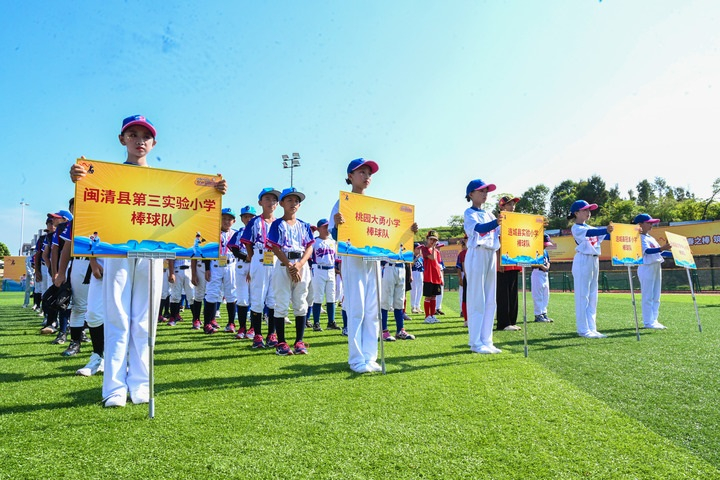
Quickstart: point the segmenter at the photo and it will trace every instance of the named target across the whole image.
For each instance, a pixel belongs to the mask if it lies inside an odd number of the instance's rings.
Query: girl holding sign
[[[644,328],[655,329],[665,329],[666,327],[658,322],[662,276],[661,266],[664,256],[672,256],[668,251],[673,247],[667,243],[661,246],[650,234],[651,229],[661,221],[653,218],[649,215],[644,213],[636,216],[631,223],[639,225],[641,232],[641,242],[643,254],[643,264],[638,267],[638,275],[640,282],[642,294],[642,313]]]
[[[567,219],[575,219],[571,230],[577,246],[572,266],[572,271],[574,282],[577,332],[580,336],[588,338],[603,338],[607,336],[598,332],[596,326],[596,317],[599,269],[599,256],[601,252],[601,242],[613,231],[613,226],[593,228],[585,223],[591,218],[591,211],[598,208],[598,204],[590,204],[584,200],[577,200],[572,205]]]

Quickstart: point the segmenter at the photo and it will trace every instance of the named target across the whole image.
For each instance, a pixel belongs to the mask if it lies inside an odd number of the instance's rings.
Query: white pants
[[[247,275],[250,269],[250,264],[243,261],[237,261],[236,264],[235,277],[235,281],[237,304],[239,306],[249,306],[250,302],[250,285],[247,279]]]
[[[187,299],[190,300],[194,298],[194,288],[191,281],[191,272],[190,268],[182,269],[176,268],[174,269],[175,277],[175,282],[169,285],[170,301],[172,303],[180,303],[183,293],[185,294]]]
[[[574,288],[577,333],[581,335],[591,332],[597,331],[596,326],[596,317],[598,290],[599,261],[597,256],[576,253],[573,260],[572,269]]]
[[[207,283],[205,279],[205,272],[206,270],[204,262],[198,259],[196,266],[196,275],[198,283],[194,287],[194,291],[193,302],[202,302],[205,296],[206,288]]]
[[[35,282],[34,289],[34,293],[44,294],[45,289],[45,285],[47,278],[48,280],[49,274],[46,265],[40,265],[40,272],[42,276],[42,280]]]
[[[72,289],[72,302],[73,304],[69,321],[69,327],[83,327],[86,320],[88,301],[88,294],[89,284],[83,284],[89,265],[89,260],[76,258],[72,262],[70,278]]]
[[[466,255],[465,268],[467,279],[467,308],[469,339],[469,346],[474,352],[483,346],[493,346],[492,332],[494,324],[494,318],[496,310],[496,283],[497,279],[496,270],[496,251],[480,247],[470,247]]]
[[[391,311],[395,309],[403,309],[405,296],[405,271],[404,264],[401,268],[394,265],[386,265],[383,269],[381,283],[381,309]]]
[[[662,280],[662,271],[660,262],[656,262],[649,264],[643,264],[639,266],[637,271],[640,282],[642,297],[642,313],[643,323],[646,327],[650,326],[658,321]]]
[[[262,313],[265,306],[269,308],[275,308],[275,296],[271,281],[273,273],[278,265],[277,257],[274,257],[274,265],[263,265],[263,254],[256,251],[253,256],[250,265],[250,272],[251,276],[250,287],[250,308],[252,312],[258,313]]]
[[[103,297],[105,309],[105,367],[102,390],[103,400],[115,394],[126,395],[128,391],[146,393],[149,388],[149,321],[153,321],[158,317],[162,280],[162,260],[109,258],[104,263]],[[150,268],[153,270],[152,300],[150,296]],[[152,313],[148,312],[152,305]]]
[[[210,280],[206,286],[205,300],[210,303],[222,302],[223,296],[228,303],[234,303],[236,300],[235,275],[236,266],[234,261],[223,266],[219,266],[216,260],[212,260],[210,268],[211,273]]]
[[[442,310],[442,301],[444,293],[444,286],[442,283],[440,286],[440,294],[435,297],[436,299],[436,310]]]
[[[312,278],[313,302],[322,304],[324,299],[326,303],[334,303],[335,301],[336,288],[334,267],[330,269],[321,269],[318,265],[314,265]]]
[[[342,276],[339,274],[335,274],[335,296],[336,302],[342,302],[344,297],[343,283]]]
[[[307,314],[308,308],[307,298],[308,286],[311,281],[311,274],[309,266],[306,263],[301,270],[301,279],[298,283],[293,283],[288,273],[287,268],[280,265],[276,267],[272,277],[272,285],[275,295],[274,316],[280,318],[287,317],[289,310],[289,306],[292,301],[293,310],[294,316],[303,316]]]
[[[548,312],[547,311],[549,302],[549,276],[547,272],[534,268],[531,274],[531,290],[534,307],[534,315],[540,315]]]
[[[86,320],[90,327],[98,327],[104,324],[105,318],[105,312],[103,296],[103,278],[97,279],[91,273],[90,282],[88,286]]]
[[[344,297],[343,308],[347,315],[347,321],[349,358],[348,362],[350,366],[356,369],[377,360],[379,327],[378,308],[378,289],[377,274],[380,267],[379,261],[373,261],[365,262],[362,258],[346,256],[343,260],[342,270],[344,286]]]
[[[162,275],[161,300],[167,298],[170,294],[170,285],[168,277],[168,270],[163,268]]]
[[[412,271],[411,294],[411,309],[420,309],[421,305],[423,289],[423,271]]]

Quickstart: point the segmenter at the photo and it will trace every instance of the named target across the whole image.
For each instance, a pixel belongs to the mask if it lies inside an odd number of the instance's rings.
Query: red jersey
[[[424,282],[441,285],[444,284],[444,280],[440,266],[441,256],[439,251],[436,247],[433,255],[425,245],[419,246],[424,266],[423,278]]]

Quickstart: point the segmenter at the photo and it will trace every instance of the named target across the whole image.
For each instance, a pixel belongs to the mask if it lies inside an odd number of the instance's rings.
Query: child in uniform
[[[385,262],[382,272],[381,285],[381,319],[383,331],[382,337],[384,341],[395,341],[397,337],[402,340],[414,340],[415,336],[406,332],[404,326],[404,306],[406,277],[405,264],[401,260],[396,262]],[[387,327],[389,310],[393,310],[396,326],[396,336],[391,335]]]
[[[666,329],[664,325],[658,322],[662,277],[661,266],[665,257],[673,256],[669,251],[672,247],[667,243],[661,246],[650,234],[651,229],[661,221],[653,218],[649,215],[644,213],[637,215],[631,222],[640,226],[641,232],[641,242],[643,254],[643,263],[638,268],[638,274],[642,295],[642,313],[644,328],[655,329]]]
[[[444,282],[440,266],[441,258],[438,246],[438,236],[436,230],[428,230],[426,237],[426,241],[427,245],[420,245],[415,250],[415,254],[421,256],[423,260],[423,294],[425,298],[424,303],[424,309],[426,317],[424,322],[430,324],[438,323],[440,321],[435,317],[436,309],[436,296],[441,294],[441,289]]]
[[[421,313],[420,304],[422,297],[422,293],[424,270],[422,256],[415,250],[412,268],[411,291],[411,313],[416,314]],[[414,248],[416,249],[422,244],[418,243],[414,243]]]
[[[599,268],[599,256],[601,252],[601,242],[613,231],[613,226],[598,228],[593,228],[585,223],[591,218],[591,211],[598,208],[597,204],[590,204],[584,200],[577,200],[572,205],[567,219],[575,221],[571,230],[577,246],[572,266],[572,272],[574,281],[577,334],[587,338],[603,338],[607,336],[598,332],[596,326],[596,317]]]
[[[473,353],[489,354],[501,353],[500,349],[494,346],[492,336],[493,326],[496,307],[496,252],[499,248],[499,228],[502,218],[496,219],[492,213],[482,209],[487,200],[488,193],[496,189],[495,184],[487,184],[480,179],[470,181],[466,189],[466,200],[473,203],[464,213],[464,229],[468,239],[464,266],[466,278],[467,317],[470,349]]]
[[[229,332],[234,332],[234,323],[236,312],[235,258],[229,247],[230,240],[236,232],[232,227],[236,217],[234,211],[230,208],[222,208],[222,222],[220,236],[220,257],[216,260],[205,260],[206,266],[205,278],[207,282],[204,309],[204,331],[208,334],[216,333],[220,328],[216,321],[217,306],[225,297],[228,316],[228,327],[232,326],[232,329],[225,329]]]
[[[279,202],[285,214],[271,224],[267,237],[267,242],[280,263],[273,274],[272,283],[275,295],[274,315],[278,341],[276,348],[276,355],[308,354],[304,342],[304,331],[306,327],[306,316],[308,308],[307,291],[311,278],[310,268],[307,264],[313,251],[314,239],[310,225],[297,218],[296,213],[306,196],[293,187],[283,190],[279,198]],[[284,319],[288,314],[290,302],[292,304],[295,317],[296,336],[293,345],[295,349],[291,351],[285,339],[285,324]]]
[[[313,244],[313,267],[312,284],[314,293],[313,304],[313,330],[322,331],[320,324],[320,317],[323,299],[325,300],[328,319],[327,328],[335,330],[339,329],[335,321],[335,291],[336,287],[335,264],[337,252],[336,241],[330,236],[328,228],[329,223],[327,219],[322,219],[317,222],[316,228],[318,233],[317,239]]]
[[[241,208],[240,216],[242,225],[230,240],[230,247],[236,259],[237,268],[235,274],[235,280],[239,327],[235,338],[240,339],[247,338],[247,318],[250,301],[250,289],[249,285],[250,263],[247,253],[247,248],[240,240],[245,229],[250,220],[256,216],[255,208],[249,205],[247,205]]]
[[[534,308],[535,322],[554,322],[548,316],[547,312],[549,300],[549,276],[548,272],[550,267],[550,258],[546,249],[543,253],[544,263],[541,265],[533,265],[531,276],[531,290]],[[543,242],[545,248],[553,245],[548,235],[544,233]]]
[[[517,324],[516,326],[519,306],[518,295],[518,272],[522,270],[522,267],[514,265],[503,266],[500,263],[499,257],[500,253],[498,250],[497,269],[497,274],[496,297],[497,309],[496,313],[497,321],[497,330],[514,331],[522,330]],[[513,212],[517,203],[521,198],[509,196],[502,196],[498,203],[499,212]],[[502,235],[500,239],[502,245]]]

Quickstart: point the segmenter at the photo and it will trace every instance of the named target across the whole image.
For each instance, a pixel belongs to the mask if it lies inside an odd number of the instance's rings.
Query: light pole
[[[300,161],[300,153],[292,153],[292,159],[287,155],[282,155],[283,162],[283,168],[287,169],[288,167],[291,171],[291,183],[290,187],[293,188],[293,172],[294,168],[301,166]]]
[[[22,255],[22,250],[24,239],[23,235],[24,231],[24,210],[25,206],[29,206],[29,204],[23,201],[25,200],[23,198],[20,203],[21,207],[21,231],[20,240],[19,255]]]

